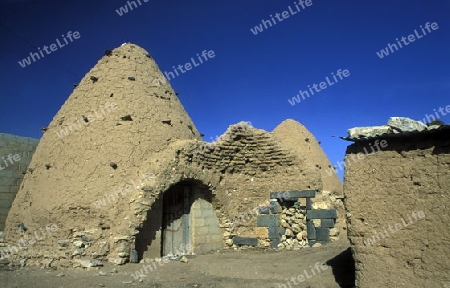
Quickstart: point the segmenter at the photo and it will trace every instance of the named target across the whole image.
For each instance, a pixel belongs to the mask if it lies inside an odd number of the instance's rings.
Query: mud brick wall
[[[30,162],[39,140],[35,139],[0,133],[0,232],[4,229],[6,218],[9,210],[15,197]],[[11,153],[14,157],[17,153],[20,157],[19,161],[12,160],[12,164],[7,158]]]
[[[450,186],[450,132],[448,128],[433,132],[418,133],[407,136],[379,138],[388,142],[388,146],[385,150],[370,154],[358,161],[353,161],[350,166],[351,157],[363,152],[364,147],[370,147],[374,140],[356,143],[347,147],[346,158],[347,169],[345,175],[344,191],[346,199],[345,204],[349,223],[348,232],[356,265],[357,287],[441,287],[450,281],[450,232],[449,228]]]
[[[28,266],[61,267],[77,266],[82,256],[121,265],[128,262],[129,251],[139,247],[138,257],[143,257],[160,251],[157,238],[161,219],[161,207],[157,204],[172,187],[182,182],[201,183],[211,194],[210,203],[214,209],[223,238],[232,233],[243,235],[256,227],[256,217],[246,217],[268,200],[267,196],[269,192],[309,189],[324,191],[321,169],[331,165],[319,145],[299,122],[291,120],[284,121],[271,133],[242,122],[231,126],[213,143],[205,143],[168,81],[160,85],[154,82],[164,77],[157,64],[148,52],[134,44],[125,44],[106,55],[84,76],[48,126],[30,164],[35,171],[26,175],[9,212],[4,231],[6,241],[12,245],[21,239],[16,223],[24,223],[29,231],[36,231],[50,223],[60,227],[55,233],[29,248],[10,256],[11,263],[19,263],[25,259]],[[201,220],[208,216],[201,211],[194,220],[193,242],[205,241],[202,249],[219,248],[217,231],[213,231],[216,239],[204,239],[196,233],[203,224]],[[326,190],[339,192],[341,187],[336,175],[336,179]],[[144,180],[137,186],[134,181],[152,173],[153,178]],[[98,203],[107,198],[109,203],[98,208]],[[298,135],[302,141],[293,140],[291,135]],[[313,151],[315,156],[314,161],[308,160]],[[139,239],[147,239],[151,239],[143,244]],[[111,194],[118,195],[109,201]],[[72,131],[71,126],[81,127]],[[82,239],[90,239],[85,244]]]

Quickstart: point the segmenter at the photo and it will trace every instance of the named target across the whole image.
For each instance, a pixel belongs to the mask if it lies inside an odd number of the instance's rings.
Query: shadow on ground
[[[351,248],[347,249],[335,257],[327,261],[326,264],[332,267],[332,271],[336,281],[340,287],[345,288],[351,288],[355,287],[355,263],[352,255]]]

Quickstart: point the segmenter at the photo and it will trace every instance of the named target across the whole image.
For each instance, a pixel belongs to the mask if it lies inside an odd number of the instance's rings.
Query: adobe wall
[[[140,195],[141,182],[153,181],[144,175],[161,171],[145,169],[145,162],[164,161],[157,155],[172,142],[182,139],[201,139],[200,134],[168,82],[160,84],[156,80],[164,78],[158,66],[146,50],[132,44],[125,44],[105,54],[89,72],[78,83],[69,97],[50,123],[47,130],[43,135],[30,163],[33,172],[27,172],[7,217],[4,233],[7,244],[18,247],[18,241],[22,241],[21,249],[11,248],[10,259],[23,257],[27,258],[27,264],[48,266],[69,263],[74,259],[85,257],[104,260],[108,255],[113,263],[123,263],[123,258],[116,255],[125,255],[124,249],[129,249],[122,242],[131,242],[135,227],[140,224],[130,202]],[[109,196],[112,201],[108,205],[97,208],[95,204],[108,194],[119,192],[123,194]],[[33,236],[35,232],[46,235],[38,236],[43,239],[37,242]],[[28,230],[22,231],[17,228],[21,222]],[[45,257],[50,251],[55,257]]]
[[[74,88],[72,93],[48,126],[30,163],[33,172],[28,171],[8,215],[5,227],[5,238],[9,245],[2,255],[13,262],[48,267],[79,265],[89,259],[90,266],[105,260],[119,265],[126,263],[137,244],[136,239],[148,224],[157,232],[162,210],[157,200],[174,185],[182,181],[193,181],[206,185],[213,195],[211,204],[214,209],[224,238],[235,232],[231,227],[243,215],[253,211],[268,200],[270,192],[292,190],[324,190],[320,169],[331,164],[319,158],[327,158],[319,149],[304,151],[290,147],[289,135],[296,134],[288,128],[293,126],[304,127],[291,121],[281,123],[276,132],[267,132],[242,123],[232,125],[215,143],[205,143],[174,90],[165,79],[158,66],[149,53],[135,44],[123,44],[122,46],[107,52]],[[238,225],[250,229],[256,228],[256,216]],[[339,190],[340,181],[333,182],[328,189]],[[312,161],[306,160],[312,150],[317,158]],[[203,247],[218,247],[215,239]],[[312,141],[306,146],[310,148],[318,142]]]
[[[368,141],[362,141],[349,146],[345,156],[346,169],[344,185],[345,203],[349,223],[348,234],[356,264],[357,287],[440,287],[450,282],[450,233],[449,229],[450,185],[450,137],[449,129],[430,132],[411,134],[407,136],[386,137]],[[385,148],[373,151],[370,147],[375,145],[374,141],[385,141]]]
[[[19,248],[11,251],[8,258],[15,263],[25,258],[27,265],[60,266],[67,267],[76,264],[78,259],[86,258],[123,264],[128,261],[129,252],[134,249],[136,238],[145,225],[149,225],[160,217],[161,207],[154,206],[158,199],[174,184],[187,180],[194,180],[207,186],[213,194],[212,203],[223,234],[233,233],[232,225],[242,214],[253,212],[255,208],[268,202],[270,192],[279,191],[313,189],[321,191],[323,187],[320,174],[317,167],[305,164],[304,156],[283,146],[268,132],[240,123],[232,126],[215,143],[211,144],[195,140],[180,140],[169,143],[168,147],[156,153],[151,153],[141,161],[140,170],[154,173],[152,177],[136,178],[131,185],[119,184],[109,191],[103,206],[94,201],[90,203],[76,203],[77,199],[66,199],[63,205],[68,209],[63,211],[53,210],[53,217],[35,219],[35,226],[27,225],[30,231],[20,234],[9,234],[8,243]],[[53,224],[57,227],[43,236],[41,241],[31,242],[22,250],[17,243],[21,239],[33,239],[32,233]],[[256,225],[256,215],[245,222],[240,222],[238,227],[247,227],[252,230]],[[90,197],[98,201],[104,196],[96,192],[97,197]],[[64,220],[70,218],[70,224]],[[111,195],[120,190],[119,194]]]
[[[40,140],[30,138],[17,136],[8,134],[0,133],[0,232],[4,229],[6,218],[13,201],[16,195],[31,160],[31,158]],[[8,161],[8,157],[11,153],[12,157]]]
[[[143,188],[149,196],[156,199],[173,184],[185,180],[196,180],[208,186],[213,195],[212,203],[223,234],[223,243],[228,243],[227,247],[233,245],[228,240],[237,235],[244,236],[252,236],[255,231],[258,207],[267,205],[270,199],[270,193],[274,191],[282,191],[312,189],[322,190],[323,186],[319,169],[305,161],[303,156],[296,151],[282,146],[271,133],[252,127],[243,122],[231,126],[215,143],[208,143],[197,141],[179,141],[170,146],[159,156],[163,159],[173,159],[160,165],[165,168],[154,181],[150,182]],[[136,208],[142,216],[139,221],[145,223],[149,216],[144,217],[148,212],[149,207],[143,205]],[[145,169],[154,170],[159,170],[154,166]]]

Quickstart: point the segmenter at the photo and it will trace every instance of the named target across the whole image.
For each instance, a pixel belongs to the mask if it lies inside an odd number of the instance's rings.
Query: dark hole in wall
[[[335,278],[336,283],[338,283],[339,287],[346,288],[351,288],[355,287],[355,262],[352,255],[351,248],[347,249],[335,257],[327,261],[326,264],[331,267],[332,267],[332,271]]]

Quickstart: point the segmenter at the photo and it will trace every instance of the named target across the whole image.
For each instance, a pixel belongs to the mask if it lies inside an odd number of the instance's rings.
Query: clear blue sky
[[[120,16],[115,10],[128,4],[124,0],[92,1],[0,0],[0,103],[1,111],[0,132],[38,138],[42,135],[40,128],[47,125],[73,90],[72,83],[77,83],[96,63],[103,55],[106,49],[112,49],[127,41],[140,45],[150,53],[163,71],[171,71],[172,67],[184,64],[204,50],[213,50],[216,56],[207,62],[173,79],[171,83],[205,140],[209,141],[224,132],[229,125],[242,121],[251,121],[255,127],[270,131],[285,119],[292,118],[304,124],[316,137],[334,165],[343,158],[348,143],[332,136],[345,136],[349,127],[383,125],[391,115],[422,119],[436,109],[450,105],[450,0],[390,0],[368,1],[346,0],[312,0],[312,5],[289,17],[281,21],[274,18],[277,24],[256,35],[249,30],[277,13],[289,10],[289,5],[296,12],[294,0],[243,0],[213,1],[200,0],[184,1],[140,1],[142,5]],[[348,69],[351,75],[293,106],[287,101],[309,86],[319,83],[339,69]],[[78,31],[82,37],[23,68],[17,63],[44,46],[63,40],[68,31]],[[403,36],[407,37],[417,29],[421,38],[381,59],[376,53]],[[424,35],[419,28],[429,22],[436,22],[439,28]],[[440,117],[445,123],[450,122],[450,115]]]

